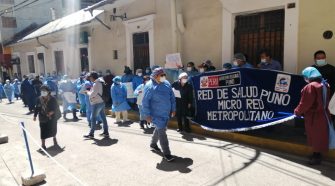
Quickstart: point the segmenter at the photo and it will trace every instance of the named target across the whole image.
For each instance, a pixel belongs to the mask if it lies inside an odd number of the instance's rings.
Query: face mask
[[[106,73],[107,75],[111,75],[111,73]]]
[[[205,71],[203,70],[205,69],[201,68],[200,67],[199,72],[203,73]]]
[[[149,72],[150,74],[150,70],[149,70],[144,71],[148,74]]]
[[[181,79],[181,83],[185,84],[186,83],[189,81],[186,79]]]
[[[322,60],[316,60],[317,67],[318,66],[323,66],[327,64],[326,60],[324,59],[320,59]]]
[[[142,76],[142,73],[138,73],[138,76]]]
[[[9,82],[6,82],[6,84],[9,84]]]
[[[160,77],[160,82],[164,82],[166,79],[166,77],[164,76],[162,77]]]
[[[187,71],[189,72],[192,71],[192,67],[187,67]]]
[[[41,95],[42,97],[46,97],[48,94],[48,92],[46,91],[41,91]]]
[[[267,62],[265,58],[263,59],[261,59],[261,63],[266,63]]]
[[[233,64],[234,66],[238,66],[238,62],[236,61],[234,61]]]
[[[121,83],[118,81],[116,81],[115,84],[119,85]]]

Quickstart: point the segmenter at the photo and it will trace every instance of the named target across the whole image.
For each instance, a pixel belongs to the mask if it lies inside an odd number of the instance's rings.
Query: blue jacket
[[[121,78],[121,82],[123,83],[128,82],[132,82],[132,81],[134,77],[134,75],[132,74],[124,74]]]
[[[3,88],[8,99],[12,99],[14,96],[14,86],[11,84],[5,84],[3,87]]]
[[[0,98],[2,98],[4,93],[4,91],[2,83],[0,83]]]
[[[46,85],[50,88],[51,92],[56,92],[57,95],[58,91],[58,86],[57,85],[53,80],[47,79],[48,80],[44,82],[44,85]]]
[[[133,86],[133,90],[134,90],[140,85],[143,83],[143,78],[139,76],[135,75],[137,76],[134,76],[132,82]]]
[[[152,117],[153,124],[155,124],[157,128],[165,128],[170,117],[171,112],[175,112],[176,110],[176,106],[175,97],[170,84],[168,81],[163,82],[158,84],[155,80],[150,80],[145,86],[144,91],[144,95],[142,103],[143,108],[143,112],[144,118],[146,118],[150,116]]]
[[[81,91],[82,86],[85,82],[85,80],[83,79],[78,79],[76,82],[76,93],[79,94],[80,89]]]
[[[61,92],[71,92],[75,93],[76,92],[76,88],[74,84],[69,80],[68,81],[64,81],[60,84],[59,89],[63,91]]]
[[[112,110],[113,112],[117,112],[129,110],[130,108],[130,107],[127,102],[127,91],[126,86],[122,84],[122,83],[118,85],[118,84],[113,83],[113,84],[111,87],[111,96],[113,101]]]
[[[13,83],[14,89],[14,93],[18,95],[20,94],[20,90],[21,84],[20,82],[15,82]]]
[[[26,79],[22,82],[21,87],[21,92],[25,98],[29,100],[29,99],[33,99],[37,96],[36,95],[34,88],[31,83],[30,83],[28,79]]]

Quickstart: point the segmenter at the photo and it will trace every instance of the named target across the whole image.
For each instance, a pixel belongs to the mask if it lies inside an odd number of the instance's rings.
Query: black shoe
[[[175,158],[171,155],[164,155],[164,159],[165,159],[169,162],[173,161]]]
[[[95,130],[101,130],[103,128],[99,125],[95,125]]]
[[[94,139],[94,135],[88,134],[90,135],[84,135],[83,137],[85,138]]]
[[[182,132],[184,130],[180,129],[177,129],[177,132]]]
[[[156,152],[161,152],[161,149],[156,145],[150,145],[150,147],[151,151]]]
[[[73,120],[74,121],[78,121],[80,119],[78,117],[74,117]]]
[[[105,132],[98,135],[102,136],[106,138],[109,138],[109,136],[110,138],[109,133],[105,133]]]

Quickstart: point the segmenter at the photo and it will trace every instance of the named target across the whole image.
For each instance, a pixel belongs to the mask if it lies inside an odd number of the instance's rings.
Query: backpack
[[[110,88],[107,83],[100,81],[102,85],[102,95],[99,94],[99,95],[103,100],[106,104],[107,103],[109,102],[111,98],[110,97]]]

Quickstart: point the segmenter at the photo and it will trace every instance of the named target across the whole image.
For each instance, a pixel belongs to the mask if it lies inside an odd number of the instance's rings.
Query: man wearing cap
[[[235,68],[253,68],[253,66],[251,64],[247,63],[245,55],[241,53],[236,53],[234,56],[233,61],[232,59],[234,67]]]
[[[143,115],[149,123],[154,123],[155,127],[150,146],[152,151],[161,152],[160,148],[156,145],[159,140],[160,144],[163,151],[164,158],[168,161],[173,161],[174,159],[170,152],[168,139],[166,134],[166,130],[168,122],[171,117],[175,116],[176,110],[176,106],[175,97],[172,89],[170,83],[166,79],[166,75],[163,69],[159,67],[154,70],[151,75],[151,79],[145,86],[144,91],[144,95],[142,103],[143,109]]]
[[[191,85],[188,81],[188,77],[187,73],[183,72],[178,76],[178,80],[173,83],[172,86],[174,90],[176,99],[176,106],[177,110],[176,115],[177,115],[178,127],[177,131],[180,132],[184,131],[189,132],[190,132],[189,121],[187,117],[192,115],[191,110],[192,110],[193,94],[192,86]]]

